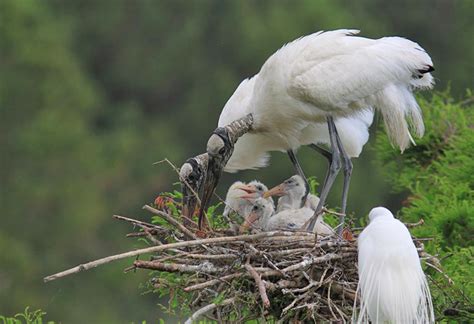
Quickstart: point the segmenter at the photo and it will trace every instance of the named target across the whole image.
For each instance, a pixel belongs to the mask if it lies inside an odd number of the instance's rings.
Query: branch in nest
[[[229,236],[223,237],[217,237],[205,239],[201,239],[160,245],[136,250],[110,256],[86,263],[58,273],[45,277],[43,282],[48,282],[66,276],[97,267],[104,264],[130,257],[134,257],[141,254],[153,253],[172,249],[207,244],[223,244],[232,242],[240,244],[247,242],[271,237],[276,239],[280,237],[286,237],[303,236],[303,233],[299,233],[279,231],[273,231],[271,232],[264,232],[252,235]],[[307,237],[315,237],[310,233],[305,233]]]
[[[213,310],[220,306],[225,306],[231,304],[235,301],[235,297],[233,297],[224,300],[218,304],[213,303],[205,306],[199,309],[195,312],[186,320],[185,324],[192,324],[194,320],[195,322],[201,316],[208,312]]]
[[[133,263],[136,268],[140,268],[154,270],[171,272],[196,273],[202,272],[203,273],[207,273],[211,274],[220,273],[224,271],[224,269],[216,267],[212,264],[208,262],[205,262],[199,265],[192,265],[172,263],[165,263],[157,261],[149,261],[137,260]]]
[[[323,263],[328,261],[340,259],[348,257],[351,257],[355,255],[355,253],[346,252],[346,253],[339,254],[333,253],[329,253],[323,256],[319,257],[311,257],[296,264],[295,264],[283,269],[282,270],[283,273],[301,269],[314,264]]]
[[[171,216],[164,212],[158,210],[148,205],[143,206],[143,210],[144,209],[162,217],[168,222],[178,228],[181,232],[187,236],[192,239],[196,239],[196,237],[194,234],[175,219]]]
[[[270,307],[270,302],[267,295],[266,291],[265,286],[260,276],[252,266],[248,263],[244,265],[247,271],[248,271],[255,281],[259,291],[263,304],[264,308],[266,308]]]

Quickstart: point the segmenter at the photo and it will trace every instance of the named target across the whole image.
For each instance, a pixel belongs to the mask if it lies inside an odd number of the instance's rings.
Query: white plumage
[[[292,231],[301,230],[302,226],[313,216],[314,210],[310,208],[306,207],[295,209],[287,209],[275,214],[273,205],[264,199],[260,198],[255,201],[252,208],[247,216],[241,229],[245,230],[250,227],[260,228],[265,231],[283,230]],[[334,233],[331,227],[324,222],[320,216],[316,222],[314,232],[321,235],[330,235]]]
[[[302,177],[298,175],[294,175],[280,184],[266,192],[263,197],[274,195],[281,196],[278,200],[276,214],[264,221],[264,226],[265,230],[287,229],[294,230],[301,229],[304,224],[308,222],[313,215],[319,203],[319,199],[316,195],[310,194],[307,195],[304,207],[300,208],[302,200],[306,193],[305,183]],[[322,215],[319,215],[316,221],[315,228],[315,232],[319,234],[329,235],[335,232],[329,225],[324,222]]]
[[[257,75],[242,82],[226,104],[220,116],[218,125],[223,126],[250,113],[254,119],[252,131],[242,136],[235,145],[234,152],[224,170],[231,172],[244,169],[263,167],[268,163],[268,151],[295,149],[302,145],[313,143],[330,144],[326,120],[327,116],[333,116],[345,150],[350,157],[357,157],[368,138],[368,128],[372,122],[373,116],[372,106],[382,113],[390,140],[403,151],[412,140],[409,128],[418,136],[422,136],[424,130],[420,110],[412,93],[412,89],[432,87],[433,80],[431,74],[432,62],[429,56],[418,44],[400,37],[385,37],[377,40],[354,36],[358,30],[337,30],[315,33],[298,39],[282,47],[266,61]]]
[[[233,183],[229,188],[226,195],[225,204],[225,208],[223,214],[224,217],[227,217],[233,212],[237,213],[239,216],[244,217],[249,213],[249,210],[252,206],[256,199],[261,198],[268,189],[264,184],[256,180],[254,180],[247,184],[240,181]],[[272,205],[274,205],[273,199],[269,197],[265,199]]]
[[[395,218],[390,211],[382,207],[378,207],[371,210],[369,215],[370,223],[358,237],[358,256],[359,278],[358,292],[361,298],[360,312],[354,314],[353,321],[360,323],[388,323],[434,323],[434,316],[430,293],[426,278],[421,267],[419,256],[410,234],[405,225]]]

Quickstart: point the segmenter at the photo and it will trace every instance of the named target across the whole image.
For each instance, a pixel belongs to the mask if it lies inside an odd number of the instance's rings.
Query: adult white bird
[[[241,84],[234,95],[245,109],[226,114],[228,118],[221,123],[233,122],[215,130],[207,142],[209,161],[205,183],[201,193],[202,203],[199,215],[201,221],[223,169],[231,157],[238,138],[247,133],[259,137],[251,141],[251,145],[240,144],[245,152],[243,158],[253,156],[252,147],[265,146],[267,150],[286,150],[290,153],[302,144],[302,139],[307,133],[311,143],[318,143],[318,138],[312,138],[311,126],[327,122],[330,145],[332,150],[330,166],[320,194],[320,202],[308,229],[314,228],[317,215],[321,212],[330,189],[340,169],[344,168],[344,184],[341,210],[345,213],[349,181],[352,169],[350,158],[344,147],[335,122],[338,118],[347,117],[365,119],[360,116],[372,107],[381,112],[390,140],[403,151],[413,140],[410,129],[418,136],[423,136],[424,128],[420,109],[412,93],[414,89],[432,87],[433,79],[430,73],[433,69],[431,58],[418,44],[400,37],[385,37],[377,40],[354,36],[358,30],[338,30],[316,33],[300,38],[282,47],[266,61],[257,75]],[[264,165],[265,159],[260,157],[258,166]]]
[[[274,207],[269,202],[261,198],[255,201],[240,230],[244,231],[251,227],[259,228],[265,231],[282,230],[292,231],[299,230],[309,220],[310,220],[314,213],[313,209],[306,207],[295,209],[287,209],[275,214],[274,213]],[[330,227],[319,218],[313,230],[313,231],[321,235],[330,235],[334,233],[331,227]]]
[[[369,217],[370,223],[358,237],[358,262],[359,278],[358,291],[361,303],[359,314],[354,313],[353,322],[362,323],[389,323],[434,323],[434,315],[430,292],[425,275],[422,270],[417,250],[405,225],[395,218],[388,209],[381,207],[370,210]]]
[[[267,186],[256,180],[254,180],[247,184],[240,181],[233,183],[229,188],[226,195],[225,204],[225,208],[223,214],[223,216],[227,218],[233,211],[240,216],[244,217],[248,214],[249,210],[252,206],[256,199],[261,198],[268,190]],[[273,199],[270,197],[266,198],[270,204],[274,205]]]

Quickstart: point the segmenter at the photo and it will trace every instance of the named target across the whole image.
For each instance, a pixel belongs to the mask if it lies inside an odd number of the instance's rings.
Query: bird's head
[[[264,196],[265,192],[267,192],[268,188],[262,183],[256,180],[253,180],[248,184],[240,187],[241,190],[246,192],[246,194],[240,195],[240,198],[242,198],[250,200],[255,200]]]
[[[244,222],[241,227],[241,232],[246,230],[254,225],[257,221],[264,222],[274,213],[274,207],[272,203],[267,200],[263,198],[260,198],[255,201],[246,217]]]
[[[179,176],[182,188],[183,204],[182,214],[185,220],[187,219],[191,219],[195,212],[198,204],[198,195],[204,180],[208,162],[208,155],[205,153],[187,160],[180,168]]]
[[[376,219],[384,217],[385,218],[394,218],[393,214],[387,208],[383,207],[375,207],[377,208],[373,208],[369,213],[369,221],[371,222],[375,220]]]
[[[218,127],[210,137],[207,144],[207,153],[209,157],[204,183],[200,191],[201,205],[199,212],[199,226],[201,229],[205,209],[206,211],[213,193],[221,176],[223,169],[232,155],[234,147],[234,144],[230,137],[227,129],[223,127]]]
[[[284,196],[289,195],[297,199],[302,199],[307,191],[305,182],[302,177],[298,175],[294,175],[280,184],[272,188],[266,192],[263,197],[278,196]]]

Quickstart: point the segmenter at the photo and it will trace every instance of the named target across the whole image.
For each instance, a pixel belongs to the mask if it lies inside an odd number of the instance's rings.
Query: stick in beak
[[[276,186],[265,192],[263,196],[265,199],[272,196],[282,196],[286,195],[285,184],[283,183],[281,184]]]

